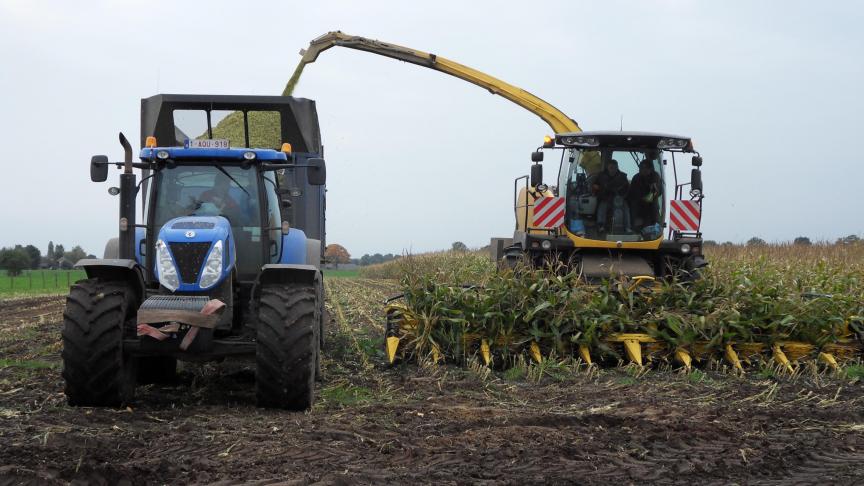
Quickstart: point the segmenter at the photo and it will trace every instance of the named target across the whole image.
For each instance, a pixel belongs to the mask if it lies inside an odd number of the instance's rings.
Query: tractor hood
[[[236,256],[230,224],[226,218],[219,216],[185,216],[169,220],[160,230],[155,247],[156,255],[156,266],[155,271],[161,285],[171,291],[192,292],[203,292],[214,288],[230,275],[235,263]]]

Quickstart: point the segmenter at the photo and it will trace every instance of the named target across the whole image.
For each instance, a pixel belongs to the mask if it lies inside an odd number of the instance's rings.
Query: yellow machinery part
[[[675,351],[675,359],[680,363],[687,369],[690,370],[692,361],[690,354],[685,349],[681,348],[677,348]]]
[[[642,360],[641,345],[639,341],[631,339],[623,340],[623,344],[627,355],[630,361],[642,367]]]
[[[832,354],[823,352],[819,352],[818,357],[819,361],[825,363],[833,369],[835,370],[838,369],[838,364]]]
[[[578,347],[578,351],[581,358],[586,364],[591,365],[592,361],[590,353],[590,349],[587,345],[581,344]]]
[[[395,336],[391,336],[386,338],[386,348],[388,360],[390,364],[393,364],[395,361],[396,354],[400,340],[400,338]]]
[[[491,362],[491,353],[489,344],[486,339],[482,339],[480,349],[482,358],[486,366],[489,366]]]
[[[552,105],[527,91],[484,73],[440,56],[402,46],[334,31],[327,33],[312,40],[306,50],[301,51],[302,58],[294,73],[300,73],[305,65],[314,62],[320,53],[332,47],[337,46],[359,50],[410,63],[445,73],[485,89],[491,93],[499,95],[536,115],[546,122],[555,133],[581,132],[579,125],[568,116]],[[293,75],[283,95],[290,95],[296,81]]]
[[[535,341],[531,341],[529,348],[530,356],[538,363],[542,363],[542,357],[538,343]]]
[[[782,350],[779,344],[775,343],[772,348],[772,352],[774,357],[775,362],[784,367],[790,372],[794,371],[792,366],[784,352]]]
[[[731,344],[726,344],[724,350],[724,355],[728,362],[738,371],[743,372],[743,368],[741,364],[740,360],[737,354],[733,348]]]

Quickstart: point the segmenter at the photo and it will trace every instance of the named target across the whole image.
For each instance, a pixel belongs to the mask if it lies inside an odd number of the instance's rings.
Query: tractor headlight
[[[543,240],[541,243],[541,248],[544,250],[550,250],[552,247],[552,242],[549,240]]]
[[[199,286],[202,288],[207,288],[211,287],[217,283],[222,275],[223,261],[223,245],[222,240],[218,240],[213,246],[206,260],[199,282]]]
[[[158,278],[161,285],[173,292],[179,287],[180,283],[177,271],[170,253],[166,244],[161,239],[156,242],[156,246]]]
[[[168,151],[164,150],[161,150],[157,151],[156,156],[158,159],[163,160],[168,159],[169,155],[170,155]]]
[[[691,251],[691,247],[689,244],[685,243],[681,245],[680,249],[681,253],[685,254],[689,254]]]
[[[244,152],[243,157],[246,160],[250,161],[256,159],[256,153],[251,151],[246,151],[248,152]]]

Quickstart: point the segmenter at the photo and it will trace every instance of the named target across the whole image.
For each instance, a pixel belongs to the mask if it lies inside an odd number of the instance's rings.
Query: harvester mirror
[[[542,162],[544,158],[544,153],[540,151],[536,151],[531,153],[531,161],[536,163],[537,162]]]
[[[530,183],[532,187],[537,187],[543,183],[543,170],[542,165],[538,164],[534,164],[531,168]]]
[[[91,181],[96,182],[103,182],[107,180],[108,172],[108,160],[107,156],[101,155],[95,155],[91,158],[90,173]]]
[[[691,191],[697,191],[700,193],[702,192],[703,188],[701,176],[701,170],[697,168],[691,169]]]
[[[702,157],[697,155],[692,157],[692,165],[695,167],[701,167],[703,162]]]
[[[322,158],[311,158],[306,161],[306,163],[309,167],[307,169],[307,179],[310,185],[324,185],[326,181],[326,169],[325,160]]]

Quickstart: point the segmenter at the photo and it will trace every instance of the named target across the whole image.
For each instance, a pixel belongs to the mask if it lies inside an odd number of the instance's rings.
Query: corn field
[[[695,359],[726,354],[734,366],[780,352],[780,361],[791,369],[790,361],[811,357],[835,366],[838,360],[861,358],[864,323],[864,245],[778,245],[757,247],[721,246],[708,248],[709,267],[695,283],[660,282],[650,289],[624,279],[589,285],[577,275],[554,268],[497,270],[484,253],[453,252],[407,257],[391,263],[363,270],[367,276],[398,278],[405,295],[404,307],[395,309],[395,319],[411,322],[403,328],[404,353],[410,357],[464,361],[480,351],[498,357],[497,362],[505,366],[521,355],[569,357],[581,355],[583,359],[634,360],[620,344],[627,339],[641,341],[646,359],[672,360],[678,351],[689,368],[691,356]]]

